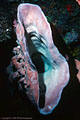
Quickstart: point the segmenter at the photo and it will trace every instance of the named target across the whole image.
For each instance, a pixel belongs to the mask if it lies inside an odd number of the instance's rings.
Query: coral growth
[[[15,55],[12,58],[12,59],[11,63],[9,67],[13,67],[12,68],[13,71],[11,75],[11,72],[9,77],[10,79],[10,81],[16,81],[18,84],[20,89],[25,92],[25,93],[29,98],[32,102],[36,104],[39,111],[43,114],[47,114],[51,113],[58,103],[61,97],[61,94],[63,89],[67,84],[69,80],[69,71],[68,64],[65,58],[60,54],[53,41],[51,29],[49,24],[40,7],[36,5],[30,4],[25,4],[27,3],[23,4],[20,4],[18,7],[18,11],[17,15],[18,23],[16,26],[17,43],[17,47],[14,48],[13,51]],[[13,68],[14,66],[15,70],[14,72]]]

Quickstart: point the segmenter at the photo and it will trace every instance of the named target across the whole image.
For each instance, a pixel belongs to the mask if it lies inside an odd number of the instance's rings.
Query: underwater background
[[[77,0],[5,0],[0,0],[0,84],[0,117],[29,117],[35,120],[61,120],[68,120],[66,119],[73,120],[80,120],[80,85],[78,81],[76,76],[77,72],[77,70],[75,67],[74,59],[76,59],[80,60],[80,7],[76,1]],[[8,65],[12,56],[12,50],[14,46],[15,48],[16,42],[15,44],[16,37],[13,22],[17,17],[17,8],[20,3],[26,3],[24,2],[29,3],[38,4],[42,9],[48,21],[54,25],[55,28],[54,35],[56,47],[57,45],[59,49],[62,54],[67,54],[69,58],[68,62],[70,66],[70,81],[69,83],[63,91],[61,99],[58,105],[52,113],[52,114],[46,116],[40,115],[36,109],[30,102],[28,99],[26,102],[26,97],[21,95],[17,90],[17,85],[14,91],[15,91],[14,93],[12,89],[12,94],[11,91],[12,87],[10,86],[8,81],[8,77],[6,73],[6,68]]]

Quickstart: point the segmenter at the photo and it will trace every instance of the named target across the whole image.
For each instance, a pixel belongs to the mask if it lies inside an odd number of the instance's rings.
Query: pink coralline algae
[[[32,103],[36,104],[37,107],[40,113],[45,115],[51,113],[53,110],[57,105],[61,97],[61,94],[63,89],[67,84],[69,80],[69,69],[68,64],[65,58],[60,54],[58,50],[54,44],[51,31],[50,24],[48,23],[46,18],[40,7],[38,5],[28,4],[30,3],[19,4],[18,9],[17,15],[18,23],[14,26],[16,26],[17,45],[18,46],[13,49],[14,54],[15,54],[12,58],[10,65],[13,68],[15,68],[15,71],[11,72],[9,79],[14,81],[15,80],[18,84],[20,89],[25,92],[25,93],[32,102]]]
[[[77,1],[80,6],[80,0],[76,0],[76,3]]]
[[[77,77],[80,83],[80,61],[76,59],[75,58],[76,67],[78,71],[77,76]]]

